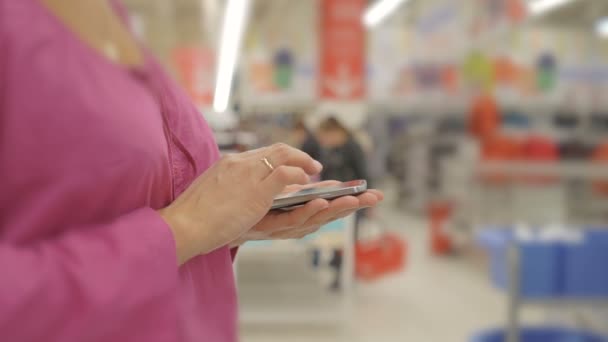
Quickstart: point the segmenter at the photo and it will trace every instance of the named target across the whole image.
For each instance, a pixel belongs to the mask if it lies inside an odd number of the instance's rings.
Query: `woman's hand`
[[[370,190],[358,196],[347,196],[336,199],[329,202],[323,199],[316,199],[297,209],[288,212],[274,211],[269,213],[249,231],[238,239],[232,242],[232,246],[238,246],[248,241],[261,240],[294,239],[298,239],[315,232],[323,225],[335,220],[348,216],[356,211],[364,208],[373,207],[384,198],[383,194],[379,191],[375,190]],[[291,185],[286,188],[284,192],[287,193],[298,191],[309,186]],[[314,185],[317,186],[333,186],[341,183],[336,181],[325,181]]]
[[[226,245],[238,239],[267,215],[275,197],[281,193],[288,185],[309,183],[309,175],[318,174],[322,168],[321,164],[303,152],[283,144],[277,144],[269,147],[224,157],[193,182],[191,186],[170,205],[159,212],[172,229],[176,242],[179,265],[197,255],[207,253]],[[315,202],[299,210],[314,214],[325,209],[325,203]],[[351,204],[340,204],[341,208],[354,207],[351,201],[359,203],[356,199],[346,200]],[[273,169],[264,162],[264,157],[270,162]]]

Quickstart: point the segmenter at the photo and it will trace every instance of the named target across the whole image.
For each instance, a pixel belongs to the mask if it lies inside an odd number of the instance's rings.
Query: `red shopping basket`
[[[405,266],[407,247],[406,243],[400,236],[390,233],[385,233],[373,240],[357,242],[355,248],[356,274],[359,279],[368,281],[375,280],[384,276],[390,274],[403,270]]]
[[[594,152],[592,158],[592,162],[595,164],[604,164],[608,163],[608,141],[607,143],[603,143],[598,146]],[[593,182],[593,188],[596,194],[603,196],[608,196],[608,181],[604,180],[598,180]]]
[[[450,219],[452,215],[453,209],[451,204],[446,202],[435,202],[430,204],[429,209],[430,235],[430,249],[432,254],[440,256],[441,255],[445,255],[451,252],[453,247],[453,242],[448,230]]]

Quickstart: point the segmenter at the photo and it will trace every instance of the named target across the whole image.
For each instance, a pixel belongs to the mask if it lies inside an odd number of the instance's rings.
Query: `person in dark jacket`
[[[321,123],[318,129],[318,138],[322,148],[320,158],[323,162],[324,168],[321,174],[322,180],[326,180],[335,179],[343,181],[348,181],[362,179],[368,180],[368,176],[365,153],[350,131],[335,118],[331,117]]]
[[[313,158],[317,160],[321,157],[321,147],[318,140],[315,136],[307,127],[302,119],[298,119],[294,124],[292,128],[292,138],[295,146],[308,154]]]
[[[334,179],[342,181],[347,181],[363,179],[368,180],[368,187],[370,182],[367,169],[366,156],[362,148],[353,135],[339,120],[334,117],[330,117],[322,122],[319,126],[317,133],[318,140],[321,146],[321,152],[320,159],[324,166],[321,176],[321,180],[329,180]],[[341,286],[340,281],[340,277],[342,266],[342,250],[334,249],[330,266],[334,268],[335,272],[334,280],[331,286],[332,290],[339,290]],[[360,220],[365,214],[356,215],[356,223],[354,233],[356,242],[358,238],[358,228]]]

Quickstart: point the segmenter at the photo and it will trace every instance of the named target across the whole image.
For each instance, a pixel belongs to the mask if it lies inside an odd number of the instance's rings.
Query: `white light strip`
[[[528,4],[528,8],[531,15],[536,16],[541,15],[547,12],[567,4],[572,2],[576,0],[533,0]]]
[[[391,14],[402,4],[410,0],[377,0],[374,4],[370,5],[364,14],[363,19],[364,23],[368,28],[372,28],[376,26],[380,23]]]
[[[236,66],[237,65],[243,34],[248,16],[249,4],[250,0],[228,0],[225,11],[222,29],[220,47],[218,57],[218,68],[213,106],[215,111],[219,113],[225,112],[228,108],[232,87],[232,83]]]
[[[597,21],[595,26],[596,32],[600,37],[604,38],[608,38],[608,16]]]

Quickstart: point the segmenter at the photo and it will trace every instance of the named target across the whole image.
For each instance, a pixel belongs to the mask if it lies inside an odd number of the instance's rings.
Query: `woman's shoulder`
[[[19,36],[23,36],[28,32],[39,26],[39,22],[36,17],[36,13],[33,6],[32,0],[22,0],[18,1],[12,0],[0,0],[0,39],[5,45],[12,40],[17,41]]]
[[[4,31],[8,29],[10,23],[15,21],[21,18],[15,18],[15,15],[20,15],[26,7],[28,0],[17,1],[11,0],[0,0],[0,30]]]
[[[18,1],[12,0],[0,0],[0,77],[3,70],[9,68],[5,65],[10,62],[11,56],[16,54],[16,50],[20,47],[26,48],[28,44],[28,33],[38,28],[39,25],[33,5],[32,0],[22,0]]]
[[[8,20],[7,15],[8,11],[7,4],[10,1],[4,0],[0,0],[0,94],[3,93],[5,81],[6,57],[7,52],[8,54],[8,45],[7,22]]]
[[[7,0],[0,0],[0,44],[4,39],[4,33],[6,30],[6,23],[8,20],[7,15],[8,11]]]

